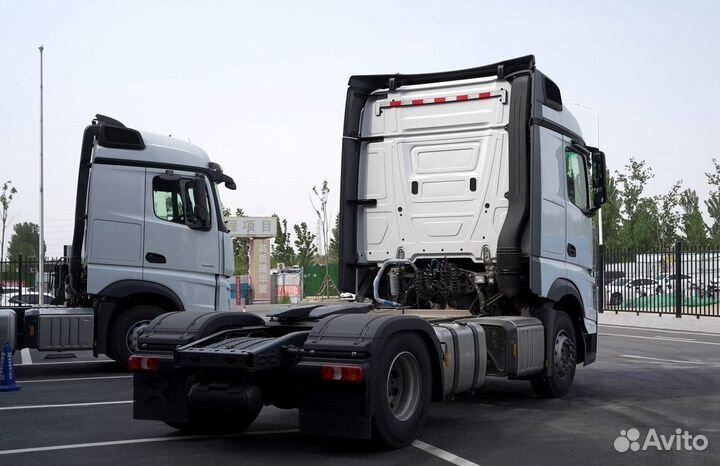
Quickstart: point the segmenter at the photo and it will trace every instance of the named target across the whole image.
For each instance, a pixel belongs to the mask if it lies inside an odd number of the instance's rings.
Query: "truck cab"
[[[137,339],[149,322],[162,313],[173,311],[228,311],[230,307],[230,278],[235,270],[231,239],[224,223],[219,191],[221,183],[230,189],[236,188],[233,180],[198,147],[176,138],[134,130],[109,117],[98,114],[92,124],[85,129],[82,143],[77,189],[75,222],[71,253],[66,265],[58,269],[54,281],[56,298],[51,305],[3,312],[2,327],[17,328],[17,345],[52,351],[92,349],[97,354],[106,354],[126,367],[129,356],[137,350]]]
[[[224,176],[203,150],[187,142],[175,138],[114,127],[110,131],[123,131],[141,139],[142,144],[123,148],[116,142],[108,142],[108,127],[104,124],[105,138],[96,140],[90,162],[86,226],[82,254],[87,276],[85,293],[104,297],[111,288],[122,287],[126,295],[134,286],[143,291],[153,287],[172,293],[185,310],[229,310],[229,277],[233,274],[234,263],[230,239],[223,220],[217,185]]]
[[[137,338],[145,324],[161,313],[176,310],[206,311],[230,309],[230,278],[234,268],[231,239],[223,220],[218,184],[235,189],[234,181],[198,147],[176,138],[133,130],[110,118],[98,115],[94,124],[85,129],[79,174],[75,227],[66,296],[70,305],[95,305],[96,331],[95,352],[103,353],[123,352],[119,357],[126,358],[124,346],[134,353]],[[113,341],[112,325],[128,326],[122,316],[133,307],[138,315],[124,333],[125,344]],[[138,305],[146,311],[137,313]]]
[[[580,360],[594,360],[597,313],[595,275],[593,216],[605,201],[605,154],[585,143],[578,123],[563,102],[560,89],[551,79],[535,68],[534,57],[527,56],[483,67],[440,73],[351,76],[347,95],[342,157],[342,185],[340,215],[340,289],[391,307],[468,309],[475,315],[536,315],[546,306],[570,313],[581,349]]]

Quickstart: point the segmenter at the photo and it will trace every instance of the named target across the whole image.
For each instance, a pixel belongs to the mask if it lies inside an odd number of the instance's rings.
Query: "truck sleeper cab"
[[[565,311],[572,321],[580,353],[577,361],[590,363],[595,355],[597,318],[592,216],[606,200],[605,154],[585,144],[576,120],[562,103],[560,89],[534,66],[534,57],[528,56],[488,66],[452,72],[409,75],[354,76],[350,79],[346,107],[342,157],[342,177],[340,219],[340,288],[384,305],[399,308],[464,308],[477,315],[533,315],[540,318],[547,307]]]
[[[393,449],[407,445],[419,436],[432,402],[480,389],[489,375],[530,381],[533,390],[542,397],[563,397],[571,388],[577,364],[594,362],[597,342],[596,310],[594,303],[592,214],[605,201],[604,154],[584,144],[576,123],[563,107],[558,87],[535,69],[532,56],[468,70],[420,75],[355,76],[350,79],[346,106],[341,179],[341,288],[374,302],[328,305],[306,304],[273,310],[267,321],[251,314],[167,314],[153,320],[140,338],[140,351],[129,360],[134,374],[134,418],[160,420],[180,429],[198,431],[236,431],[249,427],[264,405],[298,409],[301,433],[374,440]],[[392,310],[449,307],[470,310],[474,317],[431,321]]]
[[[217,185],[221,183],[234,190],[234,181],[198,147],[174,138],[134,130],[111,118],[98,114],[92,124],[85,129],[79,167],[74,231],[71,255],[66,266],[59,268],[65,278],[56,281],[56,305],[27,310],[15,316],[19,345],[54,351],[92,349],[97,354],[106,354],[123,366],[127,366],[128,357],[137,350],[137,338],[152,319],[165,312],[181,310],[206,311],[229,311],[230,291],[229,279],[234,269],[232,246],[224,223]]]

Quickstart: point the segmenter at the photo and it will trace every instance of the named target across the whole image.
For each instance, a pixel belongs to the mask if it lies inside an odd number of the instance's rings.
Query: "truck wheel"
[[[610,298],[610,304],[613,305],[621,305],[623,300],[621,294],[619,293],[613,293]]]
[[[138,350],[138,337],[152,320],[167,311],[157,306],[151,305],[140,305],[124,310],[115,321],[110,331],[110,347],[113,357],[118,364],[124,368],[128,367],[128,358]]]
[[[552,374],[548,377],[545,371],[530,378],[532,388],[537,395],[543,398],[560,398],[568,393],[572,385],[576,368],[577,354],[577,347],[575,337],[575,331],[568,315],[564,312],[558,312],[554,328],[552,352],[548,357],[548,362],[552,368]]]
[[[235,411],[208,409],[199,410],[191,408],[189,421],[184,423],[172,422],[164,422],[169,426],[187,433],[207,433],[224,434],[241,432],[248,428],[255,420],[259,414],[262,408],[256,410],[240,411]]]
[[[392,336],[382,351],[378,366],[378,376],[372,382],[373,399],[378,400],[373,421],[373,440],[384,447],[397,448],[406,446],[416,439],[426,420],[431,399],[432,381],[432,371],[428,352],[421,338],[414,333],[403,333]]]

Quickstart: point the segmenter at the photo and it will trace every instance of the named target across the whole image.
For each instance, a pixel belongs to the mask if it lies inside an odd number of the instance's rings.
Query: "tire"
[[[610,305],[621,305],[623,301],[623,296],[619,293],[613,293],[610,298]]]
[[[242,411],[235,411],[229,412],[226,410],[204,409],[202,410],[190,408],[189,421],[184,423],[172,422],[164,422],[169,426],[187,433],[208,434],[219,434],[238,433],[243,431],[249,427],[255,420],[259,414],[262,408],[256,410]]]
[[[372,429],[373,442],[384,448],[400,448],[408,445],[417,438],[427,418],[432,392],[432,370],[428,351],[420,336],[407,332],[393,335],[383,349],[377,366],[378,374],[372,381],[372,399],[377,400]]]
[[[552,368],[552,374],[548,377],[545,371],[535,375],[530,380],[533,391],[541,398],[563,398],[571,389],[575,374],[577,357],[577,347],[574,327],[568,315],[564,312],[559,311],[555,320],[554,333],[552,337],[554,351],[549,355],[548,362]]]
[[[128,365],[128,358],[137,351],[137,346],[132,347],[132,344],[130,340],[134,340],[136,345],[137,338],[147,324],[156,317],[166,312],[165,310],[157,306],[151,305],[139,305],[122,311],[111,327],[109,340],[111,353],[114,360],[122,367],[127,369]]]

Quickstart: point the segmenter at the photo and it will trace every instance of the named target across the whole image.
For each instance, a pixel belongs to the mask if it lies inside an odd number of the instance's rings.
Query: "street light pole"
[[[40,54],[40,170],[39,174],[40,200],[39,235],[38,260],[39,266],[35,281],[38,294],[38,303],[43,306],[44,302],[44,219],[44,197],[43,186],[44,182],[43,161],[44,142],[43,119],[43,52],[44,48],[42,45],[38,47]]]
[[[596,128],[597,140],[596,142],[599,150],[600,147],[600,126],[599,117],[598,113],[596,109],[587,105],[577,102],[573,102],[573,106],[574,105],[587,109],[591,110],[594,114],[596,122]],[[599,229],[598,227],[599,240],[599,244],[602,245],[604,244],[603,237],[603,229],[602,212],[602,208],[598,208],[598,221]]]

